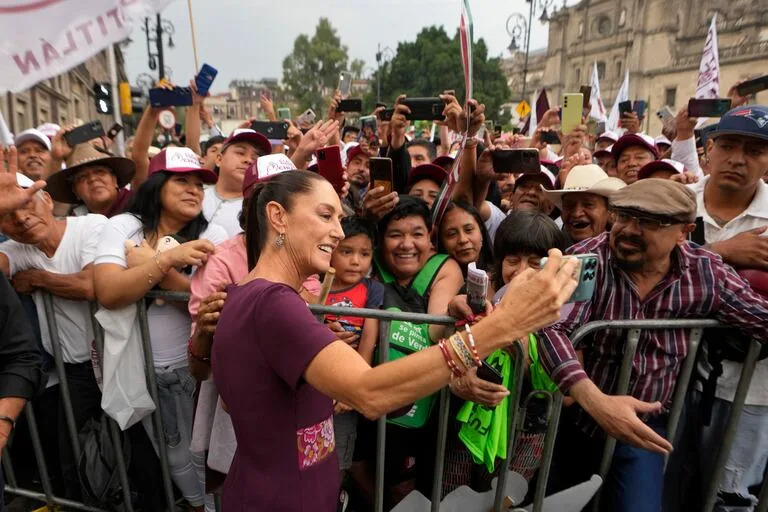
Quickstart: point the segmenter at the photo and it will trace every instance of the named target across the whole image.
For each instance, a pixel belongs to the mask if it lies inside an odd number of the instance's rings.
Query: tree
[[[358,59],[353,59],[349,66],[349,70],[352,74],[355,79],[360,79],[364,78],[365,61]]]
[[[327,18],[320,18],[314,34],[311,39],[305,34],[298,35],[294,43],[293,52],[283,60],[283,81],[288,92],[295,98],[301,109],[312,108],[317,111],[323,107],[328,91],[337,88],[339,73],[346,69],[348,60],[347,47],[343,45]]]
[[[372,89],[365,97],[366,110],[372,108],[376,100],[377,80],[381,74],[381,101],[391,105],[399,94],[422,97],[436,96],[445,90],[454,89],[460,101],[463,101],[465,88],[461,63],[459,36],[458,29],[453,38],[449,38],[443,27],[424,27],[413,42],[402,42],[398,44],[394,58],[385,64],[375,73],[371,85]],[[491,120],[497,115],[501,105],[509,100],[510,92],[498,58],[488,58],[488,50],[483,38],[473,43],[473,86],[475,99],[486,105],[486,117]]]

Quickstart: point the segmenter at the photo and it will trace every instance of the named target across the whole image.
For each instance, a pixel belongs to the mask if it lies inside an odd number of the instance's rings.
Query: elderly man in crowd
[[[561,211],[564,231],[568,234],[572,242],[580,242],[586,239],[604,233],[609,221],[609,200],[612,193],[626,186],[622,180],[610,177],[598,166],[594,164],[576,166],[572,168],[561,190],[550,191],[542,186],[543,194]]]
[[[647,179],[637,182],[614,193],[612,198],[613,224],[610,232],[587,240],[569,249],[572,254],[596,253],[598,260],[595,278],[596,288],[591,301],[576,303],[560,322],[542,331],[541,360],[554,382],[579,405],[566,410],[560,428],[550,482],[554,490],[585,480],[598,470],[604,441],[601,430],[618,440],[611,468],[603,487],[602,509],[613,511],[658,511],[661,506],[664,459],[673,446],[665,439],[667,415],[680,366],[687,354],[688,334],[684,329],[648,330],[642,332],[634,361],[628,396],[615,396],[624,348],[623,336],[614,330],[601,330],[577,347],[583,352],[583,364],[577,357],[570,335],[577,327],[594,320],[643,319],[715,318],[761,341],[768,340],[768,302],[752,291],[748,284],[716,255],[685,240],[696,224],[696,196],[688,187],[669,180]]]
[[[15,427],[16,421],[27,401],[31,399],[41,381],[41,356],[33,335],[18,298],[4,276],[0,276],[0,454],[3,452]],[[12,173],[0,171],[0,216],[8,214],[27,202],[45,183],[35,184],[25,178],[22,183],[29,186],[25,189],[20,188],[16,172]],[[0,512],[4,509],[3,489],[4,485],[2,469],[0,465]]]
[[[49,354],[53,354],[53,335],[57,336],[61,346],[76,425],[79,430],[89,418],[100,415],[101,395],[94,375],[90,357],[93,335],[88,300],[94,300],[92,265],[101,230],[108,220],[103,215],[90,215],[61,219],[53,216],[53,200],[47,192],[39,191],[17,208],[0,215],[0,230],[12,239],[0,244],[0,271],[10,279],[18,292],[33,293],[39,319],[46,319],[43,292],[52,293],[57,332],[51,334],[47,321],[40,321],[43,346]],[[74,456],[71,449],[64,414],[60,406],[59,417],[59,450],[67,497],[78,499],[80,492]],[[11,160],[8,168],[14,173],[17,164]]]
[[[768,268],[768,186],[761,179],[768,170],[768,106],[753,105],[731,109],[708,136],[707,151],[711,173],[691,187],[697,198],[697,228],[691,239],[719,254],[727,263],[765,281]],[[758,361],[746,398],[744,410],[719,489],[719,502],[716,511],[752,511],[757,501],[749,488],[762,483],[768,455],[768,358]],[[701,443],[695,442],[689,450],[681,450],[675,455],[688,457],[684,464],[700,469],[706,486],[723,434],[742,369],[742,364],[727,357],[719,363],[723,369],[714,369],[718,362],[710,359],[724,336],[722,330],[706,334],[698,371],[702,380],[710,383],[691,392],[689,411],[703,412],[704,419],[694,415],[687,419],[692,433],[682,435],[681,440],[701,439]],[[694,483],[685,499],[687,504],[701,494],[701,486]],[[671,481],[667,486],[670,491],[684,489],[683,485]],[[762,329],[767,331],[768,327],[763,321]],[[675,477],[679,471],[667,472]]]

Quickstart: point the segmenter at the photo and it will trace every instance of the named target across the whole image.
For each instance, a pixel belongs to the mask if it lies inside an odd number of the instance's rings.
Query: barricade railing
[[[575,331],[570,338],[576,347],[590,333],[604,329],[628,331],[616,394],[628,394],[633,365],[642,330],[675,329],[690,329],[687,357],[682,364],[669,415],[667,430],[668,437],[673,440],[679,424],[703,329],[725,327],[714,320],[622,320],[590,322]],[[534,391],[521,401],[521,394],[525,359],[520,343],[513,343],[512,348],[515,373],[510,385],[507,454],[500,466],[493,511],[502,511],[510,460],[513,455],[518,434],[522,430],[527,403],[533,395],[543,396],[547,402],[547,428],[538,473],[533,506],[534,512],[542,510],[558,427],[563,397],[559,392]],[[25,413],[43,492],[20,488],[16,479],[10,454],[5,452],[1,460],[7,480],[6,492],[39,500],[54,508],[58,505],[77,510],[97,512],[101,509],[54,495],[32,404],[28,404]],[[713,508],[729,451],[735,435],[751,378],[754,371],[760,346],[758,342],[753,342],[749,348],[727,424],[723,442],[719,447],[715,468],[705,495],[706,511]],[[138,302],[138,318],[145,357],[148,390],[156,408],[152,416],[168,511],[174,510],[175,503],[166,447],[164,440],[145,299]],[[310,310],[317,315],[330,314],[381,320],[378,350],[380,362],[388,360],[390,321],[405,321],[422,324],[453,326],[456,320],[452,317],[393,311],[311,305]],[[80,447],[51,296],[45,294],[44,305],[60,384],[61,396],[69,438],[76,457],[80,454]],[[450,390],[446,387],[440,391],[436,453],[431,511],[439,511],[449,418]],[[384,478],[387,419],[383,417],[377,421],[377,434],[374,511],[384,511]],[[125,510],[132,512],[130,487],[125,461],[120,450],[116,457]],[[607,437],[599,475],[604,478],[609,471],[616,440]],[[94,317],[96,305],[91,303],[91,317],[97,351],[100,359],[103,352],[103,330]],[[183,292],[150,292],[146,298],[187,301],[190,294]],[[757,512],[768,512],[768,486],[763,486]],[[115,446],[120,446],[120,433],[117,423],[109,419],[110,435]],[[594,501],[599,504],[599,494]]]

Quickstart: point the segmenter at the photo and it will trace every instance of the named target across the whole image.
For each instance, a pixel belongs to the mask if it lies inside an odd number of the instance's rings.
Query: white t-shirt
[[[107,217],[95,214],[90,214],[83,216],[66,218],[67,225],[60,243],[54,254],[51,258],[34,246],[10,240],[0,244],[0,251],[8,257],[11,276],[24,270],[38,269],[57,274],[74,274],[81,271],[94,260],[102,231],[107,222]],[[93,335],[89,303],[82,300],[71,300],[53,295],[52,300],[58,335],[62,349],[63,360],[67,363],[81,363],[90,360]],[[48,353],[53,354],[51,338],[46,318],[42,292],[36,291],[33,295],[38,315],[43,346]]]
[[[242,208],[243,197],[228,199],[221,198],[217,193],[214,185],[207,185],[205,189],[203,204],[203,214],[209,223],[217,224],[225,229],[229,239],[242,232],[239,222],[239,215]]]
[[[706,243],[709,244],[729,239],[742,232],[768,225],[768,186],[763,181],[758,182],[757,192],[749,206],[739,215],[721,227],[709,216],[704,203],[704,191],[709,175],[689,187],[697,194],[697,215],[702,217],[704,225],[704,235]],[[748,392],[745,404],[750,405],[768,406],[768,358],[758,361]],[[723,360],[723,374],[718,380],[715,396],[724,400],[733,401],[740,377],[742,367],[741,363]],[[704,373],[708,375],[708,367],[700,367]],[[765,232],[762,236],[767,236]]]
[[[166,302],[160,304],[153,302],[148,309],[148,323],[155,367],[176,367],[187,362],[187,342],[189,338],[191,320],[185,304]],[[103,230],[94,264],[116,264],[127,268],[124,245],[125,240],[131,240],[138,244],[144,239],[141,223],[133,214],[121,214],[109,219]],[[223,228],[215,224],[209,224],[205,231],[200,235],[200,239],[206,239],[217,245],[228,238]]]
[[[490,210],[490,214],[489,218],[485,222],[485,226],[490,238],[491,242],[494,242],[496,233],[497,230],[502,221],[506,218],[507,214],[505,213],[499,208],[494,204],[487,200],[486,202]]]

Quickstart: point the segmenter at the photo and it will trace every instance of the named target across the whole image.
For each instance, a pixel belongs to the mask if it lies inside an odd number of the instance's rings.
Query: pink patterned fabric
[[[303,470],[312,466],[322,461],[330,455],[335,450],[335,440],[332,416],[323,421],[314,425],[297,430],[297,437],[299,468]]]

